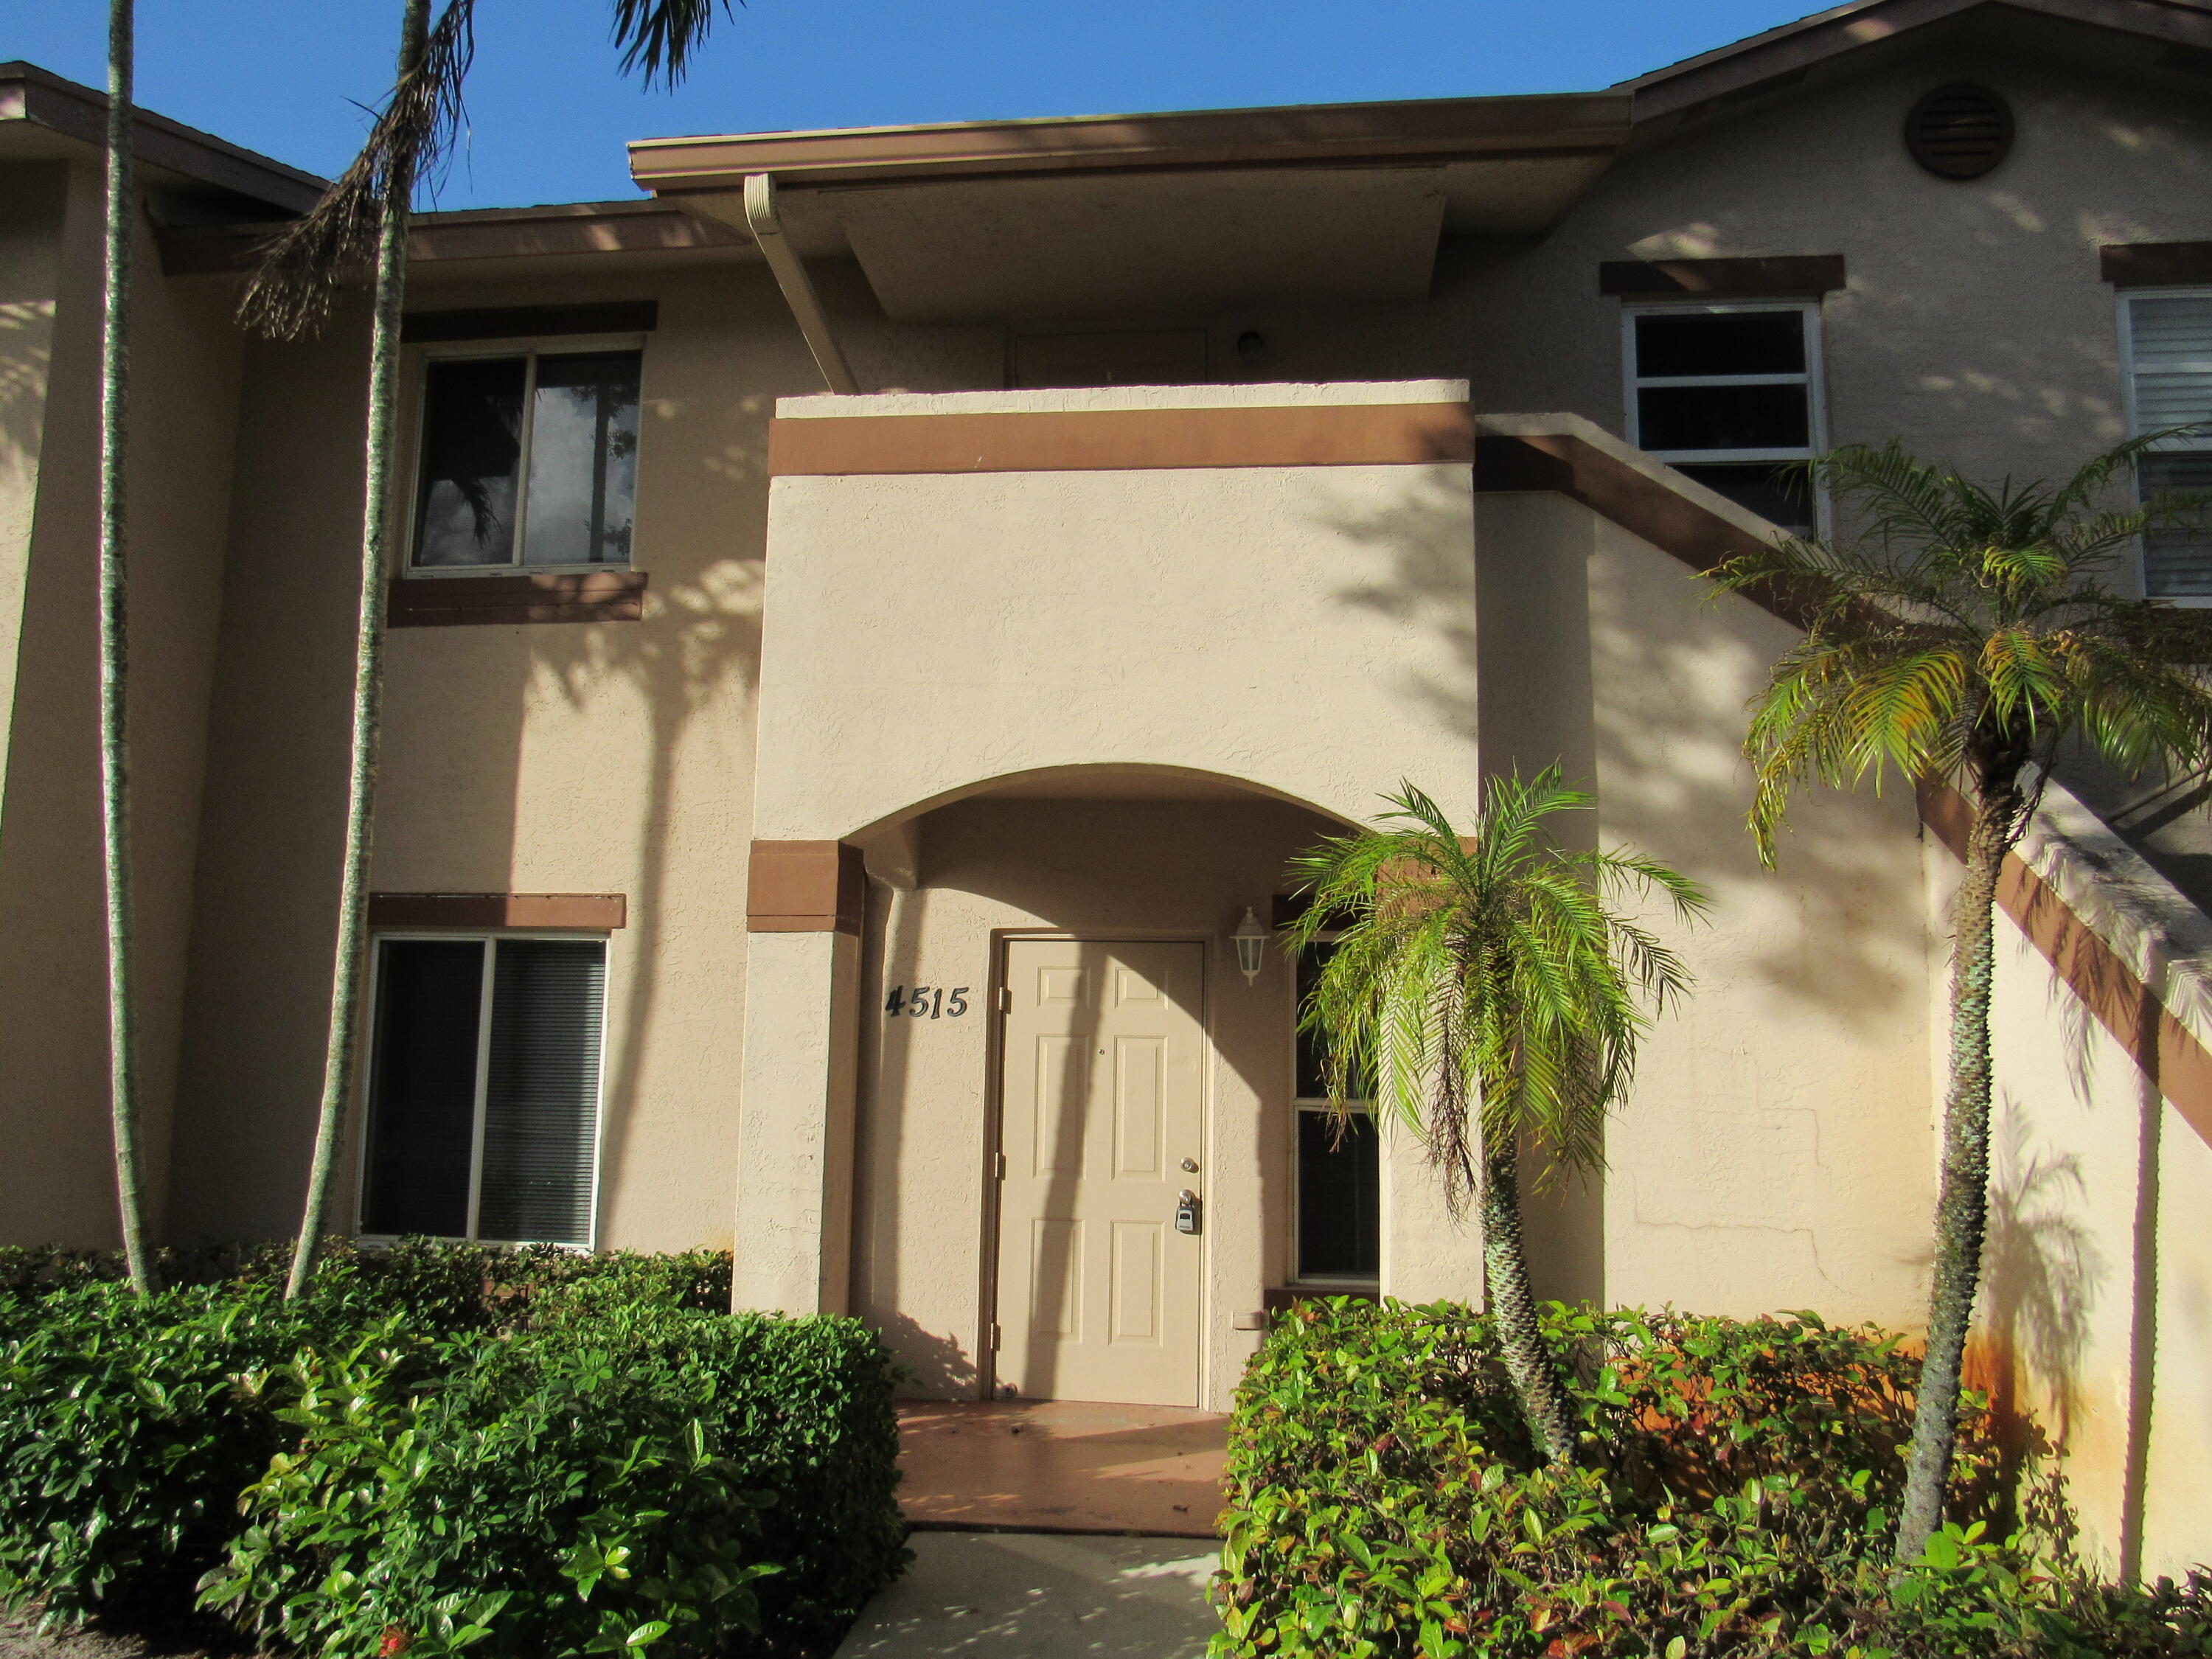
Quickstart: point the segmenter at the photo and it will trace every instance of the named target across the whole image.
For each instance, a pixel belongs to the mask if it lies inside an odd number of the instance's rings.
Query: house
[[[1472,1297],[1479,1258],[1407,1134],[1327,1119],[1294,1024],[1301,964],[1276,948],[1286,859],[1413,781],[1464,813],[1484,776],[1559,762],[1600,800],[1584,834],[1656,854],[1711,890],[1712,924],[1679,939],[1698,988],[1654,1034],[1601,1181],[1533,1204],[1530,1250],[1544,1294],[1741,1313],[1802,1308],[1911,1329],[1922,1317],[1940,1102],[1954,802],[1896,789],[1806,799],[1775,874],[1745,834],[1744,709],[1795,624],[1697,579],[1717,557],[1826,514],[1777,464],[1891,435],[1982,477],[2054,477],[2127,432],[2212,417],[2212,9],[2181,0],[1863,0],[1605,90],[1568,94],[640,141],[637,200],[421,216],[408,294],[404,482],[375,834],[374,1000],[343,1200],[349,1228],[648,1249],[731,1247],[745,1305],[856,1312],[884,1329],[921,1391],[1224,1407],[1271,1309],[1330,1290]],[[165,1237],[279,1237],[297,1224],[329,1003],[355,627],[365,306],[301,345],[246,340],[229,313],[258,239],[315,198],[318,180],[148,114],[136,412],[133,624],[147,1087]],[[2057,787],[2010,883],[1999,996],[2001,1121],[1983,1364],[2063,1439],[2090,1535],[2125,1567],[2167,1571],[2212,1552],[2212,1013],[2197,992],[2211,833],[2187,793],[2082,775]],[[0,70],[0,1233],[90,1246],[111,1240],[93,630],[100,100],[16,64]],[[2212,600],[2212,551],[2182,536],[2148,546],[2131,580],[2177,605]],[[2154,459],[2161,481],[2212,480],[2212,449],[2179,443]]]

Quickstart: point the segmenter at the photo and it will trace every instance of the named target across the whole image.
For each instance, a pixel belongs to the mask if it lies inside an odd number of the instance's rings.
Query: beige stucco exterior
[[[1653,1031],[1599,1181],[1530,1200],[1538,1290],[1574,1298],[1919,1324],[1940,1099],[1948,863],[1903,792],[1807,797],[1772,873],[1745,835],[1744,708],[1792,625],[1698,582],[1698,536],[1770,531],[1623,445],[1620,302],[1598,291],[1601,260],[1840,254],[1847,283],[1819,303],[1828,437],[1905,442],[1985,474],[2049,475],[2120,430],[2115,292],[2098,273],[2100,243],[2212,240],[2206,117],[2181,96],[2038,52],[1912,46],[1550,161],[1498,161],[1486,188],[1520,215],[1477,223],[1394,164],[1386,247],[1340,304],[1291,303],[1224,264],[1187,283],[1188,246],[1310,198],[1194,165],[1162,198],[1178,246],[1130,288],[1010,261],[963,295],[957,273],[1006,210],[989,179],[965,181],[917,220],[895,181],[784,195],[837,340],[872,396],[828,398],[782,293],[748,241],[592,208],[510,233],[494,215],[425,220],[409,295],[418,313],[654,301],[644,350],[635,566],[648,578],[641,620],[395,628],[390,639],[373,886],[382,894],[611,895],[597,1246],[732,1249],[748,1306],[850,1309],[881,1325],[929,1395],[989,1388],[997,1065],[991,997],[1008,939],[1038,936],[1193,939],[1206,949],[1206,1237],[1199,1402],[1225,1406],[1271,1300],[1294,1293],[1291,991],[1279,954],[1248,985],[1229,935],[1282,890],[1284,859],[1414,781],[1464,815],[1486,776],[1558,763],[1598,800],[1580,833],[1673,863],[1712,894],[1711,923],[1678,935],[1698,990]],[[281,1236],[296,1224],[329,1000],[357,571],[364,316],[355,295],[320,340],[249,343],[228,320],[235,276],[150,222],[142,243],[133,557],[147,1080],[168,1239]],[[92,150],[0,166],[0,1238],[110,1243],[93,677],[99,172]],[[1985,1343],[2066,1446],[2091,1536],[2123,1565],[2163,1571],[2212,1552],[2204,1466],[2212,1146],[2015,931],[1999,987],[2004,1141]],[[1568,443],[1655,508],[1643,516],[1462,448],[1322,457],[1259,436],[1233,461],[888,462],[912,433],[971,421],[1206,420],[1235,438],[1392,409],[1432,411],[1480,443]],[[1384,1157],[1381,1290],[1419,1299],[1477,1294],[1477,1253],[1407,1133]],[[1197,332],[1210,384],[1008,392],[1023,333]],[[1966,73],[2013,100],[2020,143],[1988,179],[1955,185],[1920,173],[1895,137],[1919,92]],[[754,842],[856,847],[868,877],[858,916],[763,923],[748,900]],[[889,1022],[890,986],[969,987],[967,1018]],[[770,442],[866,423],[845,464],[772,466]],[[1142,217],[1148,171],[1086,185],[1085,212]],[[2110,860],[2063,875],[2036,855],[2094,927]],[[927,304],[884,275],[917,222],[944,245],[901,257]],[[409,351],[403,448],[411,445],[428,347]]]

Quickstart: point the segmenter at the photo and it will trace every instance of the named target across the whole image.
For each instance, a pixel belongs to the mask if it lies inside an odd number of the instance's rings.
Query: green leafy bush
[[[1555,1352],[1569,1354],[1586,1456],[1579,1468],[1539,1469],[1485,1321],[1461,1308],[1306,1304],[1277,1326],[1247,1373],[1231,1427],[1229,1505],[1214,1655],[1347,1659],[1694,1659],[1698,1656],[1826,1655],[1859,1659],[2212,1653],[2212,1582],[2127,1592],[2098,1583],[2068,1558],[2063,1510],[2051,1486],[2031,1487],[2018,1514],[2006,1471],[2015,1464],[1978,1397],[1966,1398],[1949,1525],[1912,1571],[1892,1577],[1883,1548],[1901,1485],[1917,1363],[1876,1330],[1830,1328],[1810,1315],[1750,1322],[1549,1310],[1546,1334]]]
[[[165,1258],[171,1288],[143,1301],[128,1291],[110,1257],[57,1251],[0,1253],[0,1605],[35,1604],[49,1626],[110,1611],[167,1618],[190,1610],[197,1582],[227,1613],[282,1639],[336,1654],[476,1645],[533,1654],[653,1646],[704,1652],[756,1627],[773,1650],[833,1632],[903,1563],[890,1358],[878,1339],[854,1322],[729,1316],[727,1255],[607,1256],[418,1243],[374,1253],[335,1249],[301,1303],[280,1301],[288,1247],[234,1247]]]
[[[805,1320],[614,1304],[511,1334],[450,1338],[425,1364],[395,1323],[340,1357],[309,1357],[250,1384],[301,1437],[244,1498],[250,1523],[205,1582],[204,1604],[284,1643],[336,1656],[481,1646],[486,1655],[721,1651],[734,1635],[769,1629],[786,1640],[832,1635],[904,1564],[904,1526],[895,1501],[896,1437],[886,1352],[874,1334],[849,1319]]]
[[[280,1443],[280,1425],[243,1400],[234,1376],[281,1363],[317,1332],[313,1310],[283,1307],[273,1291],[179,1288],[144,1299],[93,1279],[40,1297],[35,1319],[0,1297],[0,1605],[40,1598],[48,1626],[77,1621],[107,1606],[189,1605],[191,1582],[215,1559],[236,1525],[236,1495],[260,1473]]]

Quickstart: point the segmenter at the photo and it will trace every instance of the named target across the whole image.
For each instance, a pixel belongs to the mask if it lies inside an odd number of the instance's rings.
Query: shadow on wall
[[[2081,1401],[2080,1370],[2091,1340],[2091,1316],[2107,1270],[2094,1235],[2078,1213],[2089,1194],[2080,1157],[2029,1151],[2034,1133],[2027,1114],[2008,1091],[1996,1113],[1981,1320],[1992,1360],[1992,1405],[2001,1421],[2039,1415],[2061,1450],[2071,1443]],[[2039,1386],[2033,1407],[2021,1398],[2021,1383],[2031,1376]]]
[[[735,690],[748,697],[757,685],[763,571],[757,560],[723,559],[708,565],[694,581],[668,584],[648,594],[645,617],[637,624],[532,629],[534,666],[579,710],[618,687],[629,687],[644,711],[647,785],[635,819],[641,828],[629,911],[630,972],[620,1019],[610,1024],[621,1033],[618,1049],[605,1064],[599,1190],[620,1193],[625,1160],[634,1148],[639,1100],[662,988],[678,800],[678,763],[695,726]],[[744,851],[747,833],[739,821],[725,819],[724,869],[737,915],[743,915]]]

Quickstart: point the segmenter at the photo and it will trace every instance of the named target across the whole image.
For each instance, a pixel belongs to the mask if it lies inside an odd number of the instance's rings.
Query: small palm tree
[[[144,1162],[137,1077],[135,979],[135,918],[128,721],[126,473],[132,255],[137,222],[133,90],[135,46],[134,0],[110,0],[106,155],[99,559],[100,735],[103,838],[107,936],[111,1109],[121,1236],[131,1284],[143,1295],[154,1287],[146,1236]]]
[[[403,0],[396,82],[360,155],[310,213],[270,240],[240,307],[246,325],[273,338],[296,338],[325,323],[342,282],[363,264],[374,271],[366,436],[365,493],[348,810],[328,1044],[307,1196],[286,1296],[300,1296],[312,1274],[325,1225],[358,1042],[359,1011],[367,959],[367,918],[386,596],[392,536],[390,512],[409,222],[417,184],[437,174],[461,126],[463,84],[474,57],[473,0],[447,0],[434,27],[428,0]],[[725,0],[613,0],[613,33],[625,70],[642,67],[647,80],[680,81]]]
[[[1371,1089],[1375,1105],[1422,1133],[1455,1216],[1479,1200],[1487,1304],[1506,1365],[1539,1451],[1548,1463],[1571,1460],[1577,1443],[1572,1410],[1540,1334],[1522,1239],[1520,1160],[1524,1140],[1547,1154],[1541,1180],[1601,1169],[1604,1119],[1625,1097],[1650,1017],[1687,988],[1680,961],[1649,931],[1609,908],[1616,896],[1662,895],[1684,922],[1701,915],[1706,901],[1695,884],[1656,861],[1625,853],[1568,851],[1547,837],[1552,815],[1591,808],[1592,797],[1565,787],[1555,766],[1525,782],[1516,775],[1489,781],[1470,834],[1462,837],[1434,800],[1407,784],[1373,831],[1326,841],[1291,861],[1291,872],[1310,902],[1287,935],[1294,952],[1330,930],[1340,935],[1302,1013],[1302,1025],[1324,1037],[1330,1095],[1341,1112],[1350,1097]]]
[[[2212,614],[2125,598],[2106,583],[2148,529],[2187,518],[2194,503],[2167,496],[2130,509],[2099,505],[2163,433],[2135,440],[2094,458],[2063,483],[1986,488],[1909,457],[1897,446],[1844,448],[1814,464],[1817,475],[1866,527],[1853,541],[1789,538],[1724,562],[1713,574],[1722,589],[1789,592],[1810,609],[1809,634],[1775,665],[1745,742],[1757,776],[1750,825],[1770,866],[1791,791],[1816,781],[1845,789],[1893,766],[1916,783],[1956,784],[1973,807],[1963,880],[1954,903],[1950,1057],[1927,1340],[1895,1552],[1899,1561],[1916,1560],[1938,1524],[1954,1443],[1963,1352],[1977,1293],[1987,1217],[1991,1091],[1990,1016],[1994,961],[1994,901],[2004,859],[2026,831],[2059,747],[2083,738],[2126,771],[2159,764],[2194,769],[2212,760],[2212,702],[2200,669],[2212,656]]]

